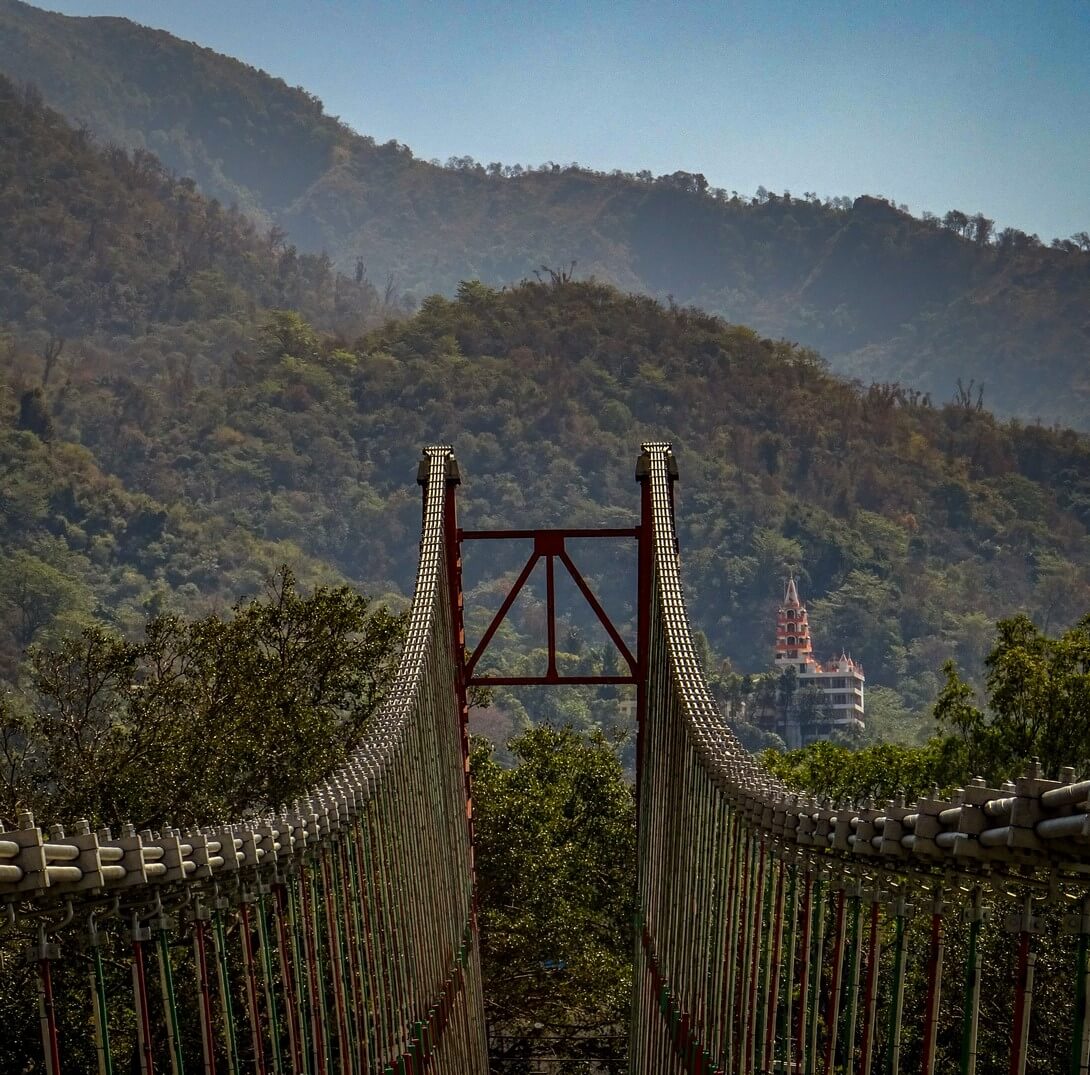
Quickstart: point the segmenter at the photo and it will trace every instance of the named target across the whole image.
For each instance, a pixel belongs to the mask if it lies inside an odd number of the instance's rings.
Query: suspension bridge
[[[28,813],[0,837],[1,944],[18,937],[37,977],[43,1070],[49,1075],[87,1070],[71,1058],[94,1055],[100,1075],[126,1070],[271,1075],[485,1075],[489,1066],[475,911],[466,691],[476,683],[631,683],[637,696],[638,914],[629,1056],[632,1075],[714,1075],[936,1072],[998,1070],[1024,1075],[1038,1036],[1062,1034],[1068,1072],[1087,1075],[1090,1049],[1090,781],[1046,780],[1036,768],[999,789],[975,780],[953,796],[880,804],[832,804],[791,794],[740,747],[708,692],[693,644],[682,592],[673,495],[677,472],[669,444],[646,443],[637,465],[641,509],[633,527],[610,530],[465,531],[456,514],[457,465],[449,447],[426,448],[420,471],[423,511],[419,566],[405,646],[392,694],[348,762],[288,810],[194,830],[39,826]],[[477,663],[531,572],[545,561],[550,662],[542,677],[478,676]],[[460,570],[463,543],[490,539],[531,540],[533,553],[474,652],[466,650]],[[572,578],[616,646],[628,671],[612,677],[565,677],[556,666],[554,573],[558,563]],[[636,543],[637,638],[629,647],[573,561],[567,541],[592,536]],[[80,967],[83,1041],[61,1031],[55,981],[71,965]],[[1062,982],[1045,1013],[1034,1008],[1037,962],[1043,949]],[[1001,1063],[979,1050],[985,1031],[1004,1044]],[[126,1034],[135,1044],[122,1059],[115,1043]]]

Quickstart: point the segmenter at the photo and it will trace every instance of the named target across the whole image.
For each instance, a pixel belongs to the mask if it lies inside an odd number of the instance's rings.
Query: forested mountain
[[[707,190],[699,177],[599,176],[576,169],[521,171],[423,164],[400,145],[376,146],[324,116],[317,101],[230,60],[120,20],[69,20],[0,0],[0,64],[43,88],[0,78],[0,742],[6,754],[5,821],[32,802],[39,817],[196,821],[291,796],[343,751],[383,690],[400,628],[355,593],[320,587],[346,581],[396,606],[413,584],[421,512],[414,474],[421,445],[449,440],[460,461],[462,526],[631,525],[639,509],[633,467],[642,439],[672,440],[682,475],[677,497],[684,584],[711,688],[725,698],[743,673],[768,670],[783,575],[798,575],[820,658],[847,650],[866,667],[870,734],[913,737],[936,699],[966,739],[957,753],[883,746],[846,757],[829,743],[779,761],[777,771],[821,794],[883,794],[955,771],[1005,775],[1035,753],[1053,770],[1080,740],[1077,692],[1058,687],[1086,625],[1051,643],[1020,617],[999,624],[1001,640],[1030,654],[1035,679],[996,679],[995,619],[1022,612],[1055,636],[1090,608],[1090,436],[991,414],[970,378],[1083,422],[1089,252],[1047,248],[966,217],[921,222],[875,198],[848,205],[765,195],[753,202]],[[474,749],[484,950],[496,1025],[572,1027],[617,1026],[626,1007],[630,873],[632,747],[543,728],[508,745],[520,766],[508,774],[484,747]],[[473,725],[500,743],[528,717],[626,732],[615,693],[577,689],[519,694],[498,690]],[[543,671],[546,621],[540,579],[518,600],[481,670]],[[468,642],[477,640],[529,551],[465,545]],[[624,633],[633,635],[635,554],[631,544],[573,543],[572,552]],[[559,663],[567,672],[616,672],[616,654],[561,580]],[[65,1043],[84,1041],[86,982],[79,962],[60,960],[56,985]],[[21,1014],[30,982],[0,950],[0,1006]],[[869,377],[870,366],[947,379],[937,397]],[[21,1071],[39,1042],[14,1015],[0,1050]],[[850,382],[782,333],[825,343],[862,377]],[[136,1058],[132,1012],[119,1001],[111,1017],[117,1054]],[[669,297],[671,293],[753,320],[756,331]],[[988,667],[987,715],[945,659],[977,685]],[[259,594],[286,565],[268,600],[220,617],[237,599]],[[562,267],[573,257],[603,280],[578,280]],[[1068,693],[1044,723],[1036,699]],[[88,121],[72,125],[45,98]],[[610,870],[587,871],[608,847]],[[108,958],[110,982],[128,966]]]
[[[414,568],[420,501],[410,478],[420,445],[445,438],[457,446],[464,472],[463,517],[468,525],[618,524],[634,518],[637,500],[631,469],[641,438],[673,439],[683,472],[680,517],[693,610],[714,651],[744,672],[766,667],[781,575],[800,571],[820,652],[849,648],[866,665],[869,685],[896,688],[886,704],[919,710],[931,701],[942,659],[955,654],[971,672],[988,646],[992,619],[1021,608],[1055,631],[1089,604],[1090,444],[1077,434],[998,421],[968,396],[941,408],[894,386],[857,387],[830,374],[816,354],[702,313],[559,275],[503,290],[470,281],[451,299],[428,297],[414,317],[392,316],[366,282],[347,281],[164,174],[151,157],[97,149],[30,95],[0,83],[0,277],[6,333],[0,352],[0,647],[10,676],[21,647],[94,615],[131,625],[146,611],[176,605],[195,610],[256,590],[264,573],[287,561],[306,580],[348,578],[377,592],[408,591]],[[499,600],[496,577],[518,564],[478,559],[467,564],[474,631]],[[592,558],[589,567],[621,621],[631,616],[631,572]],[[586,624],[574,617],[561,640],[571,666],[598,667],[607,659]],[[539,647],[541,610],[531,595],[512,621],[524,644]],[[558,717],[591,718],[587,697],[556,701]],[[498,639],[512,656],[515,633]],[[268,307],[295,302],[305,313]]]
[[[459,280],[476,277],[493,284],[518,281],[544,265],[577,263],[579,275],[706,309],[770,335],[797,340],[822,351],[835,369],[864,380],[898,381],[948,401],[959,383],[985,386],[985,402],[1000,413],[1090,428],[1090,236],[1047,245],[1016,230],[997,231],[987,218],[951,210],[943,219],[917,219],[878,198],[820,200],[811,194],[746,197],[709,187],[702,175],[598,174],[573,166],[507,167],[455,157],[444,166],[422,161],[397,142],[378,145],[327,116],[314,96],[209,50],[119,19],[61,17],[12,0],[0,0],[0,70],[41,87],[46,99],[101,140],[149,150],[205,192],[267,224],[276,222],[303,251],[327,251],[340,269],[392,283],[419,299],[436,290],[452,295]]]
[[[297,305],[322,326],[356,332],[385,313],[372,286],[337,277],[323,257],[299,254],[280,237],[261,233],[248,219],[196,194],[192,182],[170,180],[154,156],[98,149],[37,98],[0,77],[0,678],[13,679],[22,649],[94,619],[127,629],[166,608],[197,613],[259,589],[278,562],[297,563],[309,582],[337,579],[336,573],[291,542],[257,537],[228,517],[213,518],[199,509],[200,493],[191,501],[168,492],[160,501],[106,472],[87,445],[106,435],[126,436],[129,460],[138,468],[153,457],[156,398],[145,386],[154,379],[158,391],[181,400],[196,382],[207,383],[240,347],[249,347],[267,320],[266,306]],[[135,422],[148,432],[134,441],[120,432]],[[95,404],[84,392],[89,383],[108,389]],[[78,422],[68,421],[69,406],[79,399]]]
[[[381,304],[373,286],[336,275],[326,255],[299,254],[277,230],[259,229],[245,216],[197,194],[192,180],[170,178],[157,158],[146,151],[95,147],[85,131],[74,129],[43,104],[34,88],[19,89],[0,75],[0,190],[0,233],[3,237],[3,260],[0,264],[0,312],[7,327],[63,335],[99,333],[132,337],[147,334],[151,325],[210,324],[225,318],[245,321],[259,307],[291,305],[326,327],[358,332]]]

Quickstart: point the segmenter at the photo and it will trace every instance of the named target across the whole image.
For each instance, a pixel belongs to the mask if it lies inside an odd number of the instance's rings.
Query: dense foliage
[[[453,157],[445,166],[420,160],[396,141],[379,146],[326,115],[316,97],[227,57],[121,19],[73,19],[40,11],[14,0],[0,1],[0,69],[18,80],[35,82],[52,104],[106,141],[157,154],[171,170],[194,178],[202,190],[268,223],[277,222],[304,251],[328,251],[342,271],[360,267],[380,281],[389,277],[419,298],[473,276],[494,284],[518,281],[543,264],[578,263],[579,271],[622,287],[701,306],[769,334],[797,339],[822,351],[837,370],[869,380],[897,380],[947,400],[961,384],[986,384],[987,403],[1003,413],[1087,427],[1090,401],[1085,373],[1090,344],[1090,238],[1085,231],[1052,244],[961,210],[917,219],[879,198],[819,200],[813,193],[744,195],[710,186],[702,174],[598,173],[574,165],[508,166]],[[205,285],[206,304],[219,298]]]
[[[780,576],[800,571],[819,651],[849,650],[864,663],[870,684],[894,688],[908,709],[921,710],[936,696],[941,662],[955,656],[976,677],[989,640],[989,619],[1025,609],[1044,626],[1066,625],[1087,603],[1086,549],[1090,502],[1090,446],[1076,435],[999,422],[974,406],[931,407],[897,388],[856,388],[829,375],[815,355],[702,315],[623,295],[603,286],[560,282],[495,291],[475,283],[462,286],[458,300],[429,299],[416,317],[369,334],[352,347],[320,335],[294,314],[277,313],[250,346],[191,386],[175,387],[164,362],[136,371],[108,352],[43,394],[56,452],[77,438],[102,469],[164,509],[194,515],[220,539],[294,546],[379,593],[410,586],[419,513],[417,492],[406,480],[419,445],[444,438],[457,445],[465,477],[462,516],[474,525],[619,523],[633,518],[637,499],[630,469],[641,437],[664,436],[676,442],[683,480],[679,513],[692,611],[715,650],[744,672],[766,668]],[[497,579],[519,564],[473,558],[467,553],[471,629],[478,631],[498,600]],[[585,564],[622,623],[632,615],[631,573],[619,561],[590,554]],[[542,645],[540,594],[516,605],[512,623],[524,649]],[[569,660],[588,665],[604,661],[602,638],[589,629],[560,636]],[[7,365],[14,386],[33,378],[36,359],[16,353]],[[589,702],[576,696],[555,718],[589,723]],[[47,458],[36,433],[8,434]]]
[[[194,504],[160,502],[132,490],[102,470],[89,450],[75,443],[44,440],[30,429],[20,429],[20,413],[10,386],[0,382],[0,680],[15,681],[21,656],[31,644],[52,643],[96,622],[131,636],[148,616],[167,611],[194,614],[229,604],[241,595],[256,593],[277,563],[290,562],[306,586],[337,581],[337,574],[290,542],[261,539],[230,522],[199,517]]]
[[[563,1054],[591,1056],[623,1055],[615,1039],[625,1036],[629,1011],[634,912],[636,836],[633,792],[609,743],[599,736],[587,740],[571,730],[540,726],[507,743],[515,762],[513,768],[497,765],[491,744],[477,740],[472,759],[481,942],[487,1007],[495,1057]]]
[[[462,516],[473,525],[626,522],[636,513],[630,463],[646,435],[673,439],[683,472],[680,517],[689,600],[714,654],[741,673],[765,669],[780,575],[799,570],[820,655],[852,650],[897,721],[928,706],[942,685],[937,670],[951,656],[978,682],[992,619],[1023,610],[1045,629],[1063,628],[1089,604],[1090,445],[1075,434],[998,422],[967,392],[944,408],[893,385],[852,386],[831,376],[813,353],[699,313],[571,280],[565,273],[503,291],[467,282],[454,299],[428,298],[417,315],[357,334],[329,334],[340,316],[328,292],[354,295],[357,327],[391,310],[364,281],[343,281],[168,177],[146,156],[101,152],[28,94],[0,92],[0,117],[10,135],[0,146],[12,257],[6,262],[8,333],[0,347],[0,448],[5,466],[0,519],[0,655],[9,678],[28,643],[104,614],[124,630],[161,610],[196,612],[252,591],[278,562],[294,564],[304,582],[351,580],[377,592],[408,592],[420,502],[408,479],[420,444],[446,438],[457,446],[464,469]],[[542,604],[532,590],[497,639],[499,661],[540,662]],[[471,631],[480,631],[515,563],[467,551]],[[583,563],[618,621],[632,620],[631,572],[622,558],[589,552]],[[601,632],[572,615],[560,637],[567,665],[591,672],[612,660]],[[608,709],[575,692],[533,705],[535,715],[585,727],[608,723]],[[217,278],[211,309],[193,299],[194,280],[173,270],[189,260]],[[102,308],[54,307],[52,297],[99,290],[109,280]],[[498,705],[519,726],[522,702],[500,693]],[[262,308],[281,300],[299,303],[306,314]]]
[[[51,648],[36,647],[31,656],[29,690],[0,699],[0,817],[12,824],[19,810],[30,809],[44,822],[68,824],[83,817],[95,827],[130,820],[139,828],[160,826],[167,820],[186,826],[282,805],[319,781],[359,737],[393,676],[403,620],[346,587],[319,588],[305,598],[296,591],[294,578],[287,570],[269,585],[267,597],[237,605],[229,619],[212,614],[193,621],[163,614],[147,622],[143,638],[134,642],[93,626]]]

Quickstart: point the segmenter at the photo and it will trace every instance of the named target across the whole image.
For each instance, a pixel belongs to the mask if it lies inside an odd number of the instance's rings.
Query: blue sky
[[[40,5],[67,13],[123,15],[233,55],[318,94],[330,113],[381,141],[396,138],[425,158],[469,154],[485,162],[577,162],[598,168],[700,171],[715,185],[751,194],[757,186],[825,195],[881,193],[918,211],[960,208],[1050,238],[1090,229],[1090,0],[798,2],[577,2],[373,2],[337,0],[45,0]]]

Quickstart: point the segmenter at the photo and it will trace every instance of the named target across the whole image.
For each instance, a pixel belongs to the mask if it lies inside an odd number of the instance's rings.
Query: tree
[[[794,693],[788,702],[789,711],[793,713],[804,736],[808,738],[813,735],[815,730],[825,727],[829,721],[830,715],[826,703],[826,698],[823,690],[813,683]],[[788,669],[789,673],[794,669]]]
[[[599,734],[585,739],[571,729],[540,726],[512,739],[507,745],[517,764],[504,770],[494,759],[492,744],[475,740],[472,756],[477,847],[476,860],[481,912],[481,944],[489,1019],[494,1033],[518,1039],[527,1048],[536,1023],[543,1034],[564,1036],[588,1044],[607,1032],[622,1033],[628,1017],[633,935],[635,859],[636,852],[634,798],[612,746]]]
[[[1006,227],[997,235],[997,245],[1002,250],[1018,250],[1033,245],[1030,236],[1020,229]]]
[[[776,685],[776,704],[785,715],[793,704],[798,685],[798,674],[794,666],[788,665],[779,676]]]
[[[20,550],[0,560],[0,611],[17,643],[25,648],[38,638],[39,633],[64,614],[70,614],[77,620],[89,612],[89,596],[79,581],[45,560],[29,552]]]
[[[936,719],[961,753],[966,772],[996,781],[1018,774],[1033,757],[1039,758],[1047,774],[1054,776],[1062,766],[1071,765],[1082,771],[1090,764],[1090,615],[1056,638],[1047,637],[1025,614],[998,621],[996,642],[985,661],[986,710],[975,706],[975,691],[961,679],[952,660],[943,667],[946,681],[934,708]]]
[[[358,739],[392,677],[403,621],[347,587],[318,588],[307,598],[297,594],[292,574],[284,568],[263,599],[237,604],[229,618],[212,615],[193,621],[163,615],[148,622],[143,640],[133,642],[95,626],[31,657],[31,689],[20,706],[7,706],[4,740],[26,746],[5,774],[0,810],[6,819],[28,806],[44,821],[66,823],[85,817],[97,825],[131,820],[141,827],[165,823],[196,824],[285,803],[319,780]]]
[[[946,229],[954,232],[960,235],[965,235],[969,225],[969,217],[964,213],[957,210],[950,210],[943,216],[943,225]]]
[[[986,685],[993,726],[1009,766],[1020,767],[1035,755],[1039,755],[1047,771],[1054,774],[1061,765],[1073,764],[1081,768],[1090,756],[1090,689],[1090,616],[1055,640],[1041,632],[1027,616],[1019,615],[997,623],[998,641],[986,660]]]
[[[54,435],[54,424],[41,387],[25,391],[21,396],[18,423],[19,428],[32,432],[45,442],[50,442]]]
[[[42,346],[43,369],[42,378],[42,388],[47,387],[54,368],[64,348],[66,338],[50,333],[48,339]]]
[[[982,246],[987,245],[991,240],[993,234],[995,222],[978,212],[969,221],[968,230],[974,242]]]
[[[934,716],[939,730],[947,734],[951,747],[959,756],[961,770],[965,779],[981,774],[990,768],[995,749],[984,713],[975,705],[975,690],[960,679],[955,662],[948,660],[943,667],[945,681],[934,706]]]

